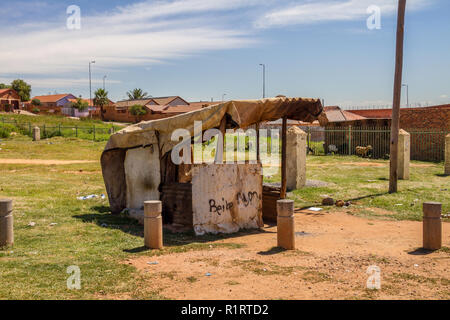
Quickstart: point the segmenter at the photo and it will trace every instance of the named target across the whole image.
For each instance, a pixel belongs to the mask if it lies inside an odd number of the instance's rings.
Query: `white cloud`
[[[82,30],[67,30],[64,7],[59,16],[54,14],[56,20],[44,22],[34,19],[32,24],[2,26],[2,41],[3,45],[0,51],[0,71],[3,76],[9,78],[21,77],[31,81],[34,87],[65,87],[82,85],[88,67],[88,61],[96,59],[95,71],[109,72],[125,67],[141,67],[147,70],[154,65],[196,54],[251,46],[260,42],[255,37],[255,27],[278,27],[287,25],[358,19],[367,15],[366,10],[369,5],[376,4],[382,8],[382,14],[396,12],[395,0],[298,0],[293,2],[288,0],[163,0],[161,1],[144,1],[116,8],[111,11],[88,16],[81,7],[82,21]],[[408,8],[418,8],[424,5],[425,0],[408,0]],[[36,10],[50,10],[44,1],[36,3]]]
[[[65,78],[61,78],[57,77],[51,78],[32,77],[24,80],[34,88],[40,88],[38,89],[47,88],[70,88],[68,87],[76,88],[80,88],[88,86],[89,82],[89,78],[71,78],[69,77]],[[92,78],[92,86],[101,86],[103,83],[103,79],[96,79]],[[8,78],[0,78],[0,83],[4,83],[8,84],[17,78]],[[113,84],[118,84],[122,83],[122,81],[110,79],[107,80],[108,85]]]
[[[444,94],[439,97],[443,99],[444,99],[448,98],[448,95]]]
[[[15,75],[19,74],[34,75],[40,74],[57,75],[87,71],[88,61],[95,59],[97,63],[96,67],[109,68],[117,68],[127,66],[146,66],[172,59],[207,51],[245,47],[257,42],[249,36],[249,31],[242,31],[215,20],[211,12],[231,10],[254,5],[258,2],[254,0],[178,0],[174,1],[147,1],[116,9],[111,12],[90,16],[82,15],[82,30],[68,30],[64,21],[22,26],[15,26],[2,34],[2,43],[7,43],[0,52],[0,69],[3,74]]]
[[[398,4],[398,0],[325,0],[311,1],[307,0],[299,4],[298,3],[275,9],[267,13],[255,22],[255,26],[261,28],[276,27],[300,24],[308,24],[331,21],[348,21],[360,19],[368,17],[367,10],[369,6],[375,5],[380,7],[382,15],[390,15],[396,12]],[[408,9],[419,9],[432,1],[418,0],[409,0],[407,4]]]

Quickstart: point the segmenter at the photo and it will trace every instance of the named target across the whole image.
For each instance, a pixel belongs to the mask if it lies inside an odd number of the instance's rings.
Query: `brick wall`
[[[446,105],[420,108],[404,108],[400,109],[400,125],[402,129],[411,128],[424,128],[443,129],[450,130],[450,104]],[[347,111],[367,118],[376,119],[391,119],[392,110],[388,109],[375,109],[373,110],[357,110]]]
[[[439,106],[435,107],[421,108],[401,109],[400,116],[400,124],[401,128],[424,128],[443,129],[450,130],[450,104],[445,106]]]

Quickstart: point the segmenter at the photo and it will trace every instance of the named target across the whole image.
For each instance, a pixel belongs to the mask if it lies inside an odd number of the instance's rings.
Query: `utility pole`
[[[263,67],[263,100],[266,96],[266,66],[265,64],[261,64],[259,65]]]
[[[402,83],[403,61],[404,30],[406,4],[406,0],[399,0],[397,25],[396,54],[396,61],[394,85],[394,94],[392,115],[391,132],[390,161],[390,169],[389,192],[390,194],[398,192],[398,145],[400,121],[400,111],[401,93]]]
[[[89,92],[90,90],[89,94],[90,98],[89,104],[91,103],[92,99],[92,89],[91,72],[91,64],[95,64],[95,61],[90,61],[89,64]]]

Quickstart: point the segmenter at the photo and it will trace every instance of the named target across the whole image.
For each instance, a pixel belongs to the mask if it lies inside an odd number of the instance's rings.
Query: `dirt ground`
[[[27,159],[0,159],[0,164],[10,164],[31,165],[64,165],[79,164],[94,163],[97,161],[79,160],[45,160],[33,159],[35,160]]]
[[[450,299],[450,224],[444,222],[443,231],[443,249],[435,252],[425,252],[420,249],[422,242],[422,222],[374,220],[349,215],[351,209],[326,213],[296,212],[296,251],[285,251],[275,248],[277,244],[276,226],[267,226],[260,232],[251,232],[243,236],[225,239],[218,242],[242,244],[242,248],[230,249],[222,248],[131,259],[124,262],[135,266],[146,279],[150,290],[159,292],[162,296],[173,299],[389,299]],[[381,271],[381,290],[368,290],[366,284],[369,277],[367,270],[369,266],[378,266]]]

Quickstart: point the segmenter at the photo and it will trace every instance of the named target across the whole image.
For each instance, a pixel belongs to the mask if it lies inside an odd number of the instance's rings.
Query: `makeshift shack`
[[[321,99],[285,98],[274,98],[261,100],[232,101],[212,106],[170,118],[145,122],[130,126],[110,137],[101,158],[102,170],[112,213],[117,214],[127,209],[129,215],[143,222],[143,203],[147,200],[161,200],[163,204],[163,215],[164,223],[190,227],[199,235],[206,233],[232,233],[244,228],[259,228],[263,226],[263,217],[274,218],[275,201],[286,196],[286,137],[287,119],[309,122],[315,121],[322,112]],[[171,151],[180,142],[171,140],[173,132],[178,129],[187,129],[194,137],[194,121],[202,121],[202,131],[215,128],[224,134],[227,129],[244,129],[262,122],[273,121],[283,119],[282,138],[282,186],[276,190],[263,190],[262,166],[259,161],[255,164],[184,164],[176,165],[172,162]]]

